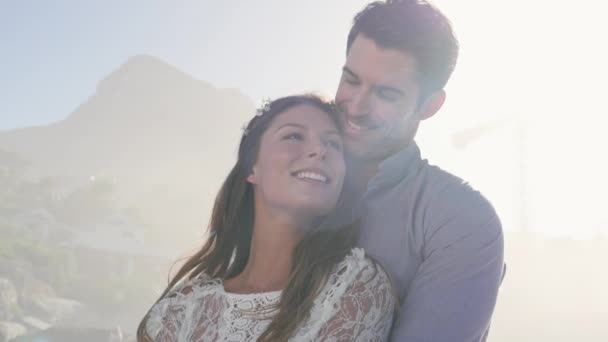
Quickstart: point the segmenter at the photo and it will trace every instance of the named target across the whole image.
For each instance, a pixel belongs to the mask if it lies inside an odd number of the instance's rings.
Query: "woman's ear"
[[[246,179],[248,183],[255,184],[257,183],[256,170],[256,166],[254,165],[249,175],[248,175]]]

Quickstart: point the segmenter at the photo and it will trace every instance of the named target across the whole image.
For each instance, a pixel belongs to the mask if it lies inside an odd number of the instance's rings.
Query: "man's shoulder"
[[[449,200],[455,197],[461,200],[466,200],[488,202],[483,195],[465,180],[445,170],[438,166],[430,164],[427,160],[422,160],[411,176],[403,179],[401,190],[407,195],[415,194],[419,197],[423,197],[432,203],[436,203],[439,196],[445,200]]]
[[[455,175],[436,165],[431,164],[426,160],[422,160],[416,176],[423,182],[428,191],[443,191],[468,192],[472,190],[474,191],[467,181],[462,178]]]
[[[425,201],[422,204],[429,221],[436,221],[442,218],[447,219],[451,217],[457,216],[467,221],[478,220],[476,221],[498,220],[496,212],[490,201],[478,190],[465,180],[437,166],[424,161],[419,170],[416,182],[420,183],[420,192],[424,194]]]
[[[461,178],[437,166],[425,162],[420,168],[414,181],[419,184],[419,193],[417,206],[415,212],[421,225],[417,226],[424,241],[427,251],[432,251],[459,244],[465,251],[486,246],[495,246],[496,253],[500,253],[502,244],[502,225],[495,209],[491,203],[483,194]]]

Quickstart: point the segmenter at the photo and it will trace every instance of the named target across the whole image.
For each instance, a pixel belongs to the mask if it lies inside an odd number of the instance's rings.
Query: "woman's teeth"
[[[318,181],[325,183],[327,183],[327,177],[318,173],[310,172],[298,172],[296,175],[297,178],[304,179],[310,179]]]

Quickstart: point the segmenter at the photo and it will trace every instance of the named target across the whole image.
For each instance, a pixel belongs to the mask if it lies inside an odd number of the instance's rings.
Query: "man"
[[[356,213],[363,213],[360,245],[383,265],[392,277],[401,305],[392,333],[392,341],[431,341],[436,342],[485,341],[503,272],[503,238],[501,224],[493,208],[483,196],[461,180],[422,159],[414,138],[420,122],[433,116],[441,107],[445,98],[444,87],[452,72],[457,58],[458,46],[449,22],[439,10],[424,1],[388,0],[371,3],[356,16],[348,37],[346,62],[335,100],[344,120],[346,148],[356,166],[355,170],[362,174],[359,184],[365,190]]]

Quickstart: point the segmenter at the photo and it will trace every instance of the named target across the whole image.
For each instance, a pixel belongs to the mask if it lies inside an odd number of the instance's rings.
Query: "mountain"
[[[0,132],[0,148],[13,152],[34,163],[38,172],[71,177],[107,176],[119,177],[129,175],[147,178],[154,177],[167,171],[191,173],[186,169],[196,165],[214,168],[218,161],[223,164],[234,159],[241,127],[253,113],[253,102],[236,90],[215,88],[209,84],[195,79],[156,58],[145,56],[135,56],[97,84],[96,92],[64,120],[46,126],[26,128],[7,132]]]
[[[0,132],[0,149],[14,153],[28,161],[32,177],[52,176],[73,184],[81,184],[94,179],[104,179],[112,182],[123,201],[164,217],[160,222],[183,221],[200,226],[202,219],[210,210],[211,201],[235,159],[242,126],[254,113],[253,102],[236,89],[218,89],[209,84],[194,78],[158,59],[148,56],[134,56],[97,84],[94,94],[81,104],[65,119],[49,125]]]

